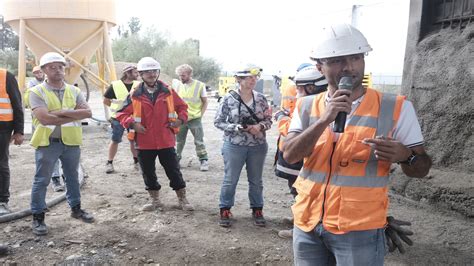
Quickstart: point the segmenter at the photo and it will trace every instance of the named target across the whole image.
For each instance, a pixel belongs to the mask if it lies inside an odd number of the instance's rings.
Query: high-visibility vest
[[[48,111],[61,110],[74,110],[76,106],[76,100],[79,94],[81,93],[79,88],[66,84],[63,98],[61,102],[55,93],[45,88],[43,84],[30,88],[30,93],[34,93],[43,99],[47,106]],[[61,125],[61,139],[64,144],[74,146],[82,145],[82,134],[81,121],[77,120],[72,122]],[[31,139],[30,144],[36,148],[50,145],[49,138],[51,134],[56,126],[52,125],[42,125],[36,117],[33,117],[33,123],[35,127],[35,130]]]
[[[296,86],[294,83],[289,84],[289,85],[282,89],[282,94],[281,109],[285,109],[291,113],[293,112],[297,98],[296,100],[297,91]]]
[[[387,188],[389,178],[390,162],[377,160],[370,146],[362,143],[363,138],[374,138],[381,135],[391,137],[400,115],[402,105],[405,97],[381,93],[368,88],[362,101],[346,125],[344,133],[340,134],[336,143],[332,142],[335,134],[329,126],[319,138],[310,156],[305,158],[303,167],[294,185],[298,192],[295,203],[292,207],[295,225],[302,230],[308,232],[315,228],[318,223],[322,222],[325,229],[333,233],[339,234],[352,231],[368,230],[382,228],[386,223],[386,217],[388,205]],[[313,96],[304,97],[296,103],[304,129],[319,119],[326,109],[325,102],[326,92]],[[309,117],[302,117],[302,113],[310,113]]]
[[[178,117],[174,107],[174,100],[172,94],[170,90],[170,94],[165,98],[167,106],[168,112],[168,122],[173,123],[177,121]],[[140,123],[142,122],[142,112],[141,101],[140,101],[136,99],[132,98],[133,113],[133,117],[135,121],[135,122]],[[136,136],[135,131],[136,130],[131,129],[127,135],[128,140],[134,140]],[[178,134],[179,130],[179,128],[170,127],[170,129],[175,133],[173,134]]]
[[[111,113],[111,117],[115,119],[117,111],[121,109],[125,100],[129,94],[129,92],[126,87],[123,81],[121,80],[116,80],[118,81],[113,81],[111,85],[115,95],[116,99],[111,99],[111,104],[109,108]],[[133,81],[132,86],[132,91],[135,87],[139,85],[140,81]]]
[[[14,117],[13,116],[13,109],[12,107],[10,98],[7,92],[6,83],[6,79],[7,73],[6,69],[0,69],[0,121],[5,122],[13,121]]]
[[[178,95],[188,104],[188,120],[192,120],[198,118],[202,116],[201,110],[202,104],[201,98],[202,90],[205,89],[205,84],[197,80],[193,80],[192,84],[188,85],[184,84],[179,84]]]

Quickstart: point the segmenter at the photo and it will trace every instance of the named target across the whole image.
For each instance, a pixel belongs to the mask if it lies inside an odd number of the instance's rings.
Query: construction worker
[[[45,79],[45,75],[42,71],[40,66],[34,66],[32,72],[36,78],[30,80],[27,85],[27,88],[24,92],[23,97],[24,101],[23,102],[25,108],[30,108],[29,101],[30,89],[39,84],[43,83]],[[57,160],[54,167],[51,179],[51,185],[54,192],[61,192],[65,190],[64,186],[61,182],[60,160]],[[32,132],[34,132],[34,126],[32,123]]]
[[[361,32],[350,25],[343,24],[324,28],[322,33],[318,35],[319,43],[311,53],[311,59],[315,60],[318,68],[328,81],[328,92],[302,98],[297,101],[286,142],[283,147],[284,159],[290,163],[295,163],[304,159],[303,167],[294,185],[298,194],[296,201],[292,208],[294,219],[293,241],[294,259],[296,265],[338,264],[343,265],[384,265],[385,241],[384,228],[387,223],[389,173],[391,164],[395,162],[399,162],[404,173],[412,177],[425,177],[431,166],[431,160],[425,151],[420,127],[412,104],[402,96],[386,94],[362,86],[365,65],[364,56],[372,49]],[[346,121],[336,118],[339,112],[348,114]],[[343,133],[335,133],[333,125],[343,126]]]
[[[289,78],[290,81],[286,87],[281,88],[281,110],[285,110],[291,114],[296,102],[297,89],[296,86],[294,82],[294,76]],[[302,69],[312,65],[309,63],[303,63],[297,68],[296,72],[297,72]]]
[[[220,208],[220,216],[219,225],[223,227],[227,227],[231,226],[231,213],[230,209],[233,208],[236,189],[242,168],[246,164],[247,175],[249,186],[249,192],[248,194],[255,226],[266,226],[266,221],[263,215],[263,184],[262,177],[264,162],[268,149],[268,145],[266,139],[266,132],[271,126],[271,110],[264,95],[253,90],[261,73],[262,69],[254,66],[249,66],[242,69],[235,74],[236,81],[239,85],[239,89],[235,91],[233,90],[224,96],[219,105],[214,121],[214,125],[219,129],[224,131],[224,141],[222,149],[222,153],[224,161],[224,178],[221,188],[219,208]]]
[[[31,209],[33,216],[32,230],[35,235],[44,235],[48,233],[48,228],[44,222],[46,205],[45,199],[47,187],[50,181],[55,162],[60,158],[65,178],[66,190],[66,198],[71,209],[71,217],[90,223],[94,221],[93,216],[82,209],[78,172],[80,156],[80,146],[82,142],[82,135],[81,120],[92,116],[91,111],[79,88],[70,85],[64,82],[66,60],[56,52],[49,52],[40,57],[40,67],[47,77],[45,82],[34,87],[30,90],[29,102],[34,116],[33,121],[35,128],[30,143],[35,149],[36,167],[31,196]]]
[[[114,81],[111,84],[104,94],[103,103],[107,106],[109,106],[110,114],[110,119],[112,131],[111,141],[109,145],[108,154],[108,160],[106,164],[106,173],[109,174],[114,172],[113,159],[115,158],[118,148],[119,143],[122,141],[123,134],[125,129],[121,126],[120,122],[116,118],[116,114],[118,110],[122,108],[124,101],[132,89],[136,87],[139,83],[137,80],[139,75],[135,65],[127,65],[123,70],[122,76],[120,80]],[[134,142],[133,140],[129,140],[130,148],[133,158],[133,164],[135,169],[138,170],[139,168],[137,153]]]
[[[185,144],[188,130],[191,131],[194,138],[195,150],[200,162],[200,171],[209,171],[208,157],[204,141],[204,132],[201,119],[206,111],[208,105],[207,94],[205,84],[192,78],[193,70],[191,66],[187,64],[184,64],[177,67],[175,71],[182,83],[178,83],[178,87],[177,91],[180,97],[185,101],[188,106],[188,121],[180,126],[179,132],[177,136],[177,150],[178,160],[181,160],[182,156],[182,152]]]
[[[286,138],[294,109],[294,104],[289,103],[291,99],[286,98],[287,105],[282,107],[282,109],[275,114],[275,119],[278,124],[278,128],[280,135],[277,142],[278,143],[276,156],[275,169],[275,175],[287,180],[289,189],[293,197],[296,197],[297,193],[295,188],[293,188],[293,184],[295,181],[303,164],[302,160],[294,164],[290,164],[284,160],[281,150]],[[325,78],[314,65],[304,63],[297,68],[297,72],[294,78],[296,89],[295,99],[310,95],[314,95],[326,91],[328,84]],[[277,235],[284,238],[291,238],[293,230],[280,230]],[[291,221],[294,219],[287,219]]]
[[[170,187],[177,193],[180,209],[193,211],[193,207],[186,198],[186,184],[180,171],[176,152],[174,148],[176,141],[175,134],[179,127],[187,121],[187,105],[174,91],[159,79],[161,66],[158,61],[150,57],[144,57],[137,63],[137,69],[143,81],[137,87],[125,102],[123,108],[117,113],[117,118],[124,128],[130,128],[134,130],[138,153],[138,157],[146,189],[150,196],[150,202],[143,206],[142,211],[153,211],[161,207],[159,192],[161,188],[157,178],[155,164],[157,155],[170,182]]]
[[[23,135],[24,129],[24,116],[22,104],[21,94],[19,90],[17,81],[14,76],[14,75],[4,69],[0,69],[0,216],[10,213],[10,210],[8,206],[10,195],[9,191],[10,183],[9,156],[9,146],[12,141],[16,145],[21,145],[24,139]]]

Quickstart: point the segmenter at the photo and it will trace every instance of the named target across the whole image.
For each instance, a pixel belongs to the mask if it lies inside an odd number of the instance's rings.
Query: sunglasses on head
[[[250,74],[256,76],[260,75],[263,70],[264,69],[258,68],[253,68],[251,69],[237,72],[240,74]]]

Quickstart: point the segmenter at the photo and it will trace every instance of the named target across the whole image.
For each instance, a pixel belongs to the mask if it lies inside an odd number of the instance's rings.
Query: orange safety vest
[[[178,117],[176,112],[175,112],[173,95],[170,91],[170,94],[165,98],[167,106],[168,112],[168,121],[171,123],[176,121]],[[142,119],[141,120],[142,115],[141,114],[142,110],[141,106],[141,102],[137,100],[132,98],[133,113],[133,117],[135,121],[136,122],[141,123]],[[127,135],[128,140],[134,140],[135,138],[135,130],[131,129]],[[179,128],[170,127],[170,129],[175,133],[173,134],[178,134],[179,130]]]
[[[297,91],[296,86],[295,84],[290,84],[285,88],[283,88],[282,93],[281,109],[285,109],[291,113],[292,113],[295,107]]]
[[[13,116],[13,109],[12,107],[10,98],[7,92],[6,83],[6,79],[7,73],[6,69],[0,69],[0,121],[6,122],[13,121],[14,117]]]
[[[335,133],[328,127],[319,138],[310,156],[305,158],[303,167],[294,185],[298,192],[295,203],[292,207],[295,225],[302,230],[308,232],[314,229],[317,224],[322,222],[325,229],[336,234],[341,234],[352,231],[368,230],[382,228],[386,223],[386,217],[388,206],[387,186],[389,181],[390,162],[377,160],[370,146],[362,143],[363,138],[373,138],[380,135],[391,137],[400,115],[402,105],[405,97],[381,93],[368,88],[365,96],[347,124],[344,133],[340,134],[337,142],[333,142]],[[314,96],[304,97],[296,103],[304,129],[316,122],[325,110],[325,102],[326,92]],[[310,113],[309,117],[303,117],[303,113]]]

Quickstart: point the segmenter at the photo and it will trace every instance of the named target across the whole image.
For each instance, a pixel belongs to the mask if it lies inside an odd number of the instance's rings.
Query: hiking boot
[[[82,209],[80,204],[77,205],[71,208],[71,216],[72,218],[79,219],[86,223],[90,223],[94,222],[94,218],[93,216]]]
[[[154,211],[159,208],[162,207],[162,204],[159,198],[159,190],[148,190],[149,196],[150,194],[150,199],[149,203],[145,204],[141,209],[143,211]]]
[[[186,190],[185,188],[181,188],[183,189],[176,190],[176,192],[178,199],[180,208],[185,211],[193,211],[194,209],[194,208],[188,201],[186,197]]]
[[[231,209],[227,209],[221,208],[220,211],[220,215],[219,226],[223,227],[227,227],[226,228],[231,226],[231,220],[232,214],[230,210]]]
[[[8,214],[12,213],[11,212],[11,211],[8,206],[8,203],[4,202],[0,202],[0,216]]]
[[[208,171],[209,169],[209,167],[208,160],[201,160],[200,163],[200,171]]]
[[[291,229],[287,229],[289,230],[281,230],[278,232],[278,236],[281,238],[286,239],[291,239],[293,236],[293,230]]]
[[[44,222],[45,213],[43,212],[44,213],[34,214],[33,215],[32,230],[34,234],[39,236],[44,235],[46,235],[48,232],[48,228]]]
[[[113,163],[111,163],[107,162],[106,167],[106,173],[109,174],[114,173],[115,170],[114,169]]]
[[[52,177],[52,187],[54,192],[59,192],[64,191],[64,185],[61,184],[60,177],[58,176],[54,177]]]
[[[254,224],[257,226],[263,227],[266,226],[266,221],[263,215],[263,213],[261,209],[253,209],[252,216],[254,220]]]
[[[293,216],[289,217],[286,217],[282,219],[282,223],[289,226],[293,226],[294,223]]]

